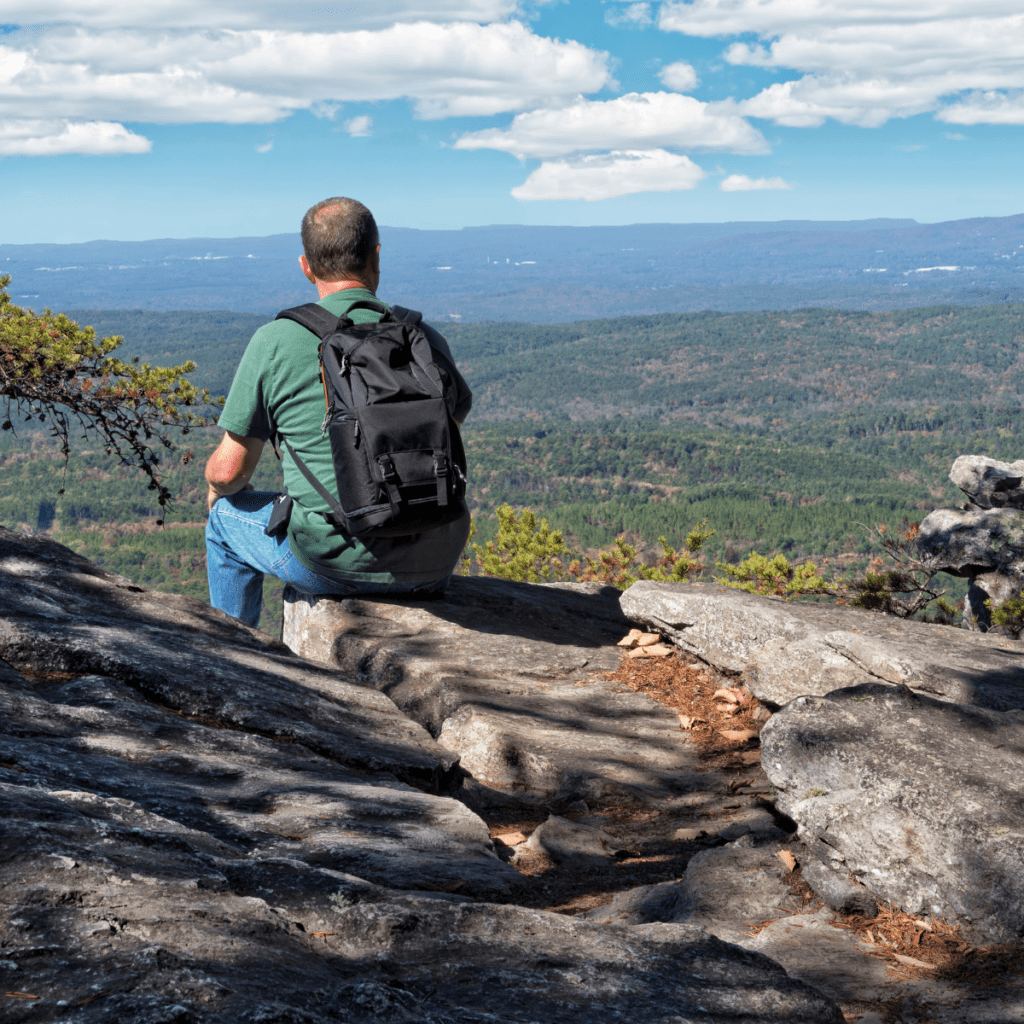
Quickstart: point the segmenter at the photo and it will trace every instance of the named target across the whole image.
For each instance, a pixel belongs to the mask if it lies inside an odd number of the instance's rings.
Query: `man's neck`
[[[365,282],[354,279],[338,281],[322,281],[317,279],[315,283],[319,294],[319,298],[323,299],[332,294],[345,290],[357,288],[368,290],[374,293]]]

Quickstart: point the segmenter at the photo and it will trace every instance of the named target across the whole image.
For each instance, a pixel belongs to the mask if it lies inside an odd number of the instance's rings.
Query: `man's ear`
[[[313,273],[307,258],[305,254],[301,254],[298,258],[301,269],[304,275],[312,284],[316,285],[316,278]]]

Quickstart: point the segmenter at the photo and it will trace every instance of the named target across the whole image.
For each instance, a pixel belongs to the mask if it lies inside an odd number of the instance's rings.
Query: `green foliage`
[[[572,560],[568,568],[569,575],[585,582],[597,581],[625,589],[640,579],[670,582],[680,582],[700,574],[706,566],[695,558],[706,540],[714,534],[705,520],[689,532],[682,548],[678,550],[671,547],[663,536],[659,537],[662,553],[661,558],[651,566],[638,559],[637,547],[627,542],[625,535],[616,536],[613,547],[598,552],[596,559],[585,554]]]
[[[1024,597],[1015,597],[1003,602],[991,607],[991,620],[993,625],[1002,627],[1015,636],[1019,636],[1024,629]]]
[[[915,544],[921,523],[904,520],[902,527],[893,532],[883,523],[868,532],[881,543],[885,557],[877,556],[873,558],[866,572],[857,578],[843,580],[841,591],[844,598],[851,606],[908,618],[923,612],[932,603],[944,597],[946,589],[935,589],[931,584],[939,572],[917,557]],[[940,615],[951,606],[946,601],[940,609]]]
[[[503,503],[496,511],[499,527],[495,540],[471,547],[482,574],[523,582],[553,582],[574,580],[605,583],[624,589],[640,579],[667,581],[682,581],[706,567],[695,558],[704,543],[713,533],[704,522],[691,530],[680,550],[673,549],[661,536],[662,557],[651,566],[639,560],[637,548],[621,534],[610,548],[598,552],[596,558],[584,553],[571,556],[568,566],[560,556],[569,555],[562,533],[551,529],[546,519],[540,519],[528,508],[518,513],[509,505]],[[470,537],[477,531],[474,520]],[[463,559],[463,566],[468,569],[468,559]]]
[[[149,489],[157,491],[158,504],[163,507],[172,496],[160,480],[160,458],[154,446],[173,449],[172,426],[187,434],[189,428],[209,421],[191,410],[210,403],[209,393],[196,388],[183,376],[196,368],[190,361],[174,367],[154,367],[147,363],[125,362],[111,355],[123,340],[115,335],[97,341],[92,327],[81,328],[66,316],[45,311],[41,316],[13,304],[6,289],[11,277],[0,275],[0,395],[6,402],[2,430],[14,429],[14,419],[35,418],[47,424],[51,435],[59,440],[65,461],[70,453],[69,432],[75,423],[88,434],[98,435],[106,453],[115,453],[123,463],[137,467],[149,478]]]
[[[525,508],[518,516],[511,506],[503,503],[496,511],[499,527],[496,539],[482,546],[473,544],[472,549],[482,574],[512,580],[535,583],[559,580],[564,572],[564,567],[559,557],[566,549],[561,532],[551,530],[546,519],[539,520],[531,510]]]
[[[834,591],[821,575],[817,566],[810,562],[792,566],[782,553],[769,558],[755,552],[735,566],[723,563],[716,563],[716,568],[725,572],[727,576],[715,579],[721,584],[751,593],[778,596],[789,598],[814,595],[832,595]]]

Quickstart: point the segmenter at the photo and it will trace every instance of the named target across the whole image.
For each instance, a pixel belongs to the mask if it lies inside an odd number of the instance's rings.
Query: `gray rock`
[[[970,583],[963,615],[964,624],[969,628],[990,629],[992,607],[1020,595],[1024,586],[1024,512],[1009,508],[996,508],[989,510],[966,511],[954,509],[940,509],[931,513],[922,521],[917,541],[920,553],[928,563],[953,575],[970,578]]]
[[[1020,563],[1024,560],[1024,511],[999,508],[986,510],[939,509],[932,512],[922,521],[917,539],[918,550],[929,563],[953,575],[972,576],[990,572],[1021,575]]]
[[[872,682],[899,684],[952,701],[1000,710],[1024,707],[1024,644],[1001,637],[831,605],[794,603],[711,584],[658,583],[640,580],[622,595],[621,608],[633,621],[672,637],[675,643],[721,669],[743,674],[750,691],[773,710],[804,694],[825,694],[837,689]]]
[[[852,933],[831,926],[832,910],[824,908],[815,913],[783,918],[772,922],[755,937],[744,942],[746,948],[765,953],[783,965],[791,976],[806,982],[837,1000],[863,1001],[892,998],[891,979],[885,963],[866,954]]]
[[[404,989],[413,993],[435,991],[430,1005],[472,1007],[475,1015],[453,1019],[595,1024],[614,1020],[670,1024],[736,1020],[793,1022],[814,1021],[841,1023],[839,1008],[803,984],[790,980],[770,959],[725,943],[685,925],[652,924],[633,927],[599,926],[585,921],[505,906],[424,904],[420,905],[361,904],[338,915],[339,936],[326,944],[350,961],[367,960],[383,947]]]
[[[964,455],[956,458],[949,475],[950,480],[968,496],[973,504],[984,509],[1005,507],[1014,508],[1024,508],[1024,460],[1008,463],[977,455]]]
[[[439,889],[454,885],[464,892],[499,892],[519,882],[519,876],[496,858],[485,824],[460,802],[415,790],[386,773],[354,772],[299,745],[193,722],[143,701],[133,689],[105,677],[89,676],[43,688],[37,694],[7,693],[0,709],[0,727],[5,735],[4,759],[10,767],[0,773],[12,786],[48,793],[66,807],[69,822],[77,822],[81,816],[152,835],[154,843],[171,840],[215,857],[285,858],[352,874],[399,889]],[[21,826],[6,822],[12,838],[21,828],[24,845],[37,847],[30,816]]]
[[[13,1020],[94,1022],[224,1024],[270,1022],[435,1024],[439,1021],[534,1021],[555,1024],[593,1020],[722,1021],[737,1015],[755,1022],[805,1021],[838,1024],[842,1019],[833,1003],[788,976],[768,958],[721,943],[696,929],[666,925],[643,929],[602,928],[539,911],[400,895],[339,874],[281,862],[230,861],[190,847],[184,840],[78,812],[77,822],[64,799],[23,788],[5,792],[5,807],[36,829],[37,840],[20,845],[20,835],[0,846],[0,943],[16,968],[17,990],[42,997]]]
[[[39,679],[95,674],[119,680],[150,701],[193,718],[252,734],[293,740],[340,764],[357,770],[386,771],[411,784],[437,792],[454,778],[457,757],[436,743],[423,728],[402,715],[388,699],[343,674],[296,658],[284,645],[193,599],[147,591],[101,570],[68,549],[44,538],[20,536],[0,527],[0,657],[20,673]]]
[[[879,899],[913,913],[922,913],[962,924],[966,932],[990,941],[1004,941],[1024,933],[1024,782],[1020,770],[1020,753],[1024,746],[1024,716],[1017,712],[1002,714],[976,707],[939,701],[903,688],[877,684],[835,692],[826,697],[800,697],[771,718],[762,732],[762,765],[778,791],[777,806],[797,823],[801,839],[824,864],[851,875]]]
[[[466,774],[463,798],[476,808],[507,804],[564,806],[582,798],[591,808],[607,804],[670,803],[693,788],[712,787],[721,776],[701,774],[696,750],[672,710],[649,698],[623,689],[602,674],[619,668],[624,653],[614,645],[630,628],[619,608],[617,590],[595,584],[533,585],[488,578],[455,578],[443,599],[417,602],[408,599],[314,598],[286,591],[283,639],[299,654],[357,674],[360,681],[383,692],[457,756]]]
[[[775,843],[758,847],[727,846],[702,851],[691,857],[682,880],[634,888],[616,895],[609,904],[585,912],[579,916],[596,923],[636,925],[659,921],[697,926],[726,941],[742,944],[749,939],[752,926],[784,915],[783,907],[791,904],[792,897],[785,879],[787,870],[777,855],[782,845]]]
[[[531,851],[544,853],[556,863],[579,867],[604,864],[613,859],[623,848],[614,837],[598,828],[573,822],[552,814],[548,819],[535,829],[525,845]]]
[[[872,918],[878,915],[877,903],[868,890],[858,885],[839,872],[827,867],[819,861],[812,859],[801,864],[801,877],[822,900],[835,910],[849,914]]]
[[[436,793],[453,780],[457,758],[399,712],[388,698],[344,672],[302,661],[281,645],[194,601],[147,592],[100,570],[52,542],[0,532],[0,806],[0,947],[8,989],[40,998],[4,997],[4,1018],[51,1024],[325,1024],[329,1022],[443,1024],[473,1020],[559,1022],[622,1020],[679,1021],[841,1021],[837,1007],[763,957],[721,943],[695,929],[668,925],[639,929],[603,928],[532,910],[471,901],[471,897],[508,891],[522,877],[497,857],[483,822],[462,803]]]

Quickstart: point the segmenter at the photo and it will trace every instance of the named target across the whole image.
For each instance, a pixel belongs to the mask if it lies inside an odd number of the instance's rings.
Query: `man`
[[[227,432],[205,467],[210,512],[206,533],[208,574],[211,604],[255,627],[260,617],[264,574],[274,575],[308,594],[422,593],[444,588],[462,554],[469,532],[469,509],[454,522],[419,535],[358,540],[337,527],[328,519],[329,507],[303,475],[283,445],[282,459],[285,488],[294,501],[286,534],[265,535],[276,493],[253,491],[249,482],[267,442],[276,435],[287,441],[320,482],[330,490],[335,486],[330,440],[321,430],[325,412],[324,389],[319,378],[318,337],[293,321],[281,319],[261,327],[249,342],[236,373],[218,425]],[[345,315],[356,301],[375,301],[380,275],[378,230],[370,211],[354,199],[331,198],[311,207],[302,221],[303,255],[298,258],[303,273],[318,290],[320,305],[336,316]],[[455,366],[446,340],[426,324],[422,325],[437,359],[449,363],[453,391],[446,397],[454,419],[461,424],[471,407],[471,392]],[[377,322],[381,313],[358,308],[350,314],[355,323]]]

